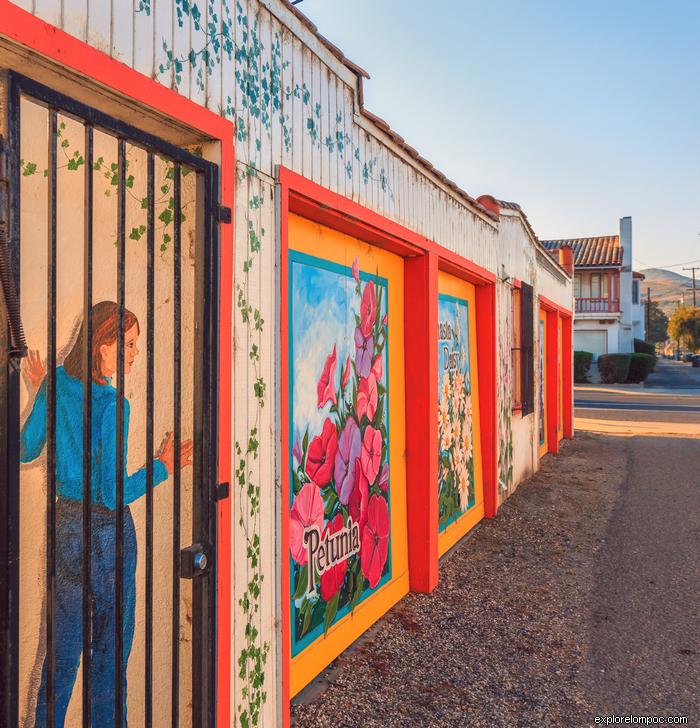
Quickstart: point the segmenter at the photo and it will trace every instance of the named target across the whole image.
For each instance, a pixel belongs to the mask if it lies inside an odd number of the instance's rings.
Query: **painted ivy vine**
[[[160,252],[164,254],[172,241],[173,226],[175,221],[175,200],[173,192],[174,176],[174,166],[171,160],[158,156],[163,163],[161,178],[155,182],[154,204],[156,223],[155,234],[159,241]],[[139,241],[147,234],[147,215],[149,200],[147,195],[142,197],[134,194],[135,175],[130,172],[135,170],[134,150],[128,147],[125,163],[125,184],[126,192],[139,206],[140,216],[128,231],[128,240]],[[62,163],[57,163],[57,170],[66,169],[72,173],[83,169],[86,163],[83,153],[77,149],[66,135],[66,123],[60,119],[57,130],[58,148],[63,157]],[[93,172],[101,176],[104,184],[102,192],[105,197],[110,197],[115,193],[119,183],[118,166],[117,161],[107,161],[101,156],[93,161]],[[21,176],[28,177],[41,174],[44,178],[48,178],[48,169],[41,170],[36,162],[20,159]],[[187,216],[184,210],[193,204],[194,200],[182,202],[180,212],[180,222],[185,223]],[[193,171],[184,165],[181,169],[181,173],[184,178]],[[192,151],[201,157],[202,151],[200,146]]]
[[[241,100],[237,109],[230,94],[218,111],[227,118],[235,119],[238,142],[255,139],[255,152],[260,153],[262,146],[261,136],[252,134],[251,127],[257,120],[269,139],[273,123],[279,124],[285,149],[289,151],[293,142],[289,115],[283,111],[283,100],[301,99],[306,115],[304,131],[315,148],[324,148],[344,161],[343,169],[348,180],[353,176],[353,159],[358,162],[363,183],[376,182],[384,192],[393,197],[387,173],[375,157],[363,159],[362,150],[345,130],[345,120],[342,112],[337,112],[332,133],[321,136],[321,106],[305,83],[283,87],[282,73],[290,64],[290,60],[282,60],[281,34],[275,33],[270,46],[270,60],[262,61],[262,54],[267,50],[261,41],[259,20],[257,14],[251,20],[238,0],[235,4],[235,24],[228,0],[223,0],[219,14],[213,0],[207,0],[206,19],[198,3],[190,0],[176,0],[176,15],[179,28],[189,22],[194,30],[201,34],[202,42],[198,49],[191,48],[186,54],[177,55],[165,39],[161,42],[165,58],[158,68],[159,76],[172,72],[176,88],[182,85],[184,69],[188,67],[194,72],[194,82],[200,91],[206,91],[206,78],[211,76],[224,59],[235,62],[235,80]],[[150,0],[142,0],[145,12],[150,13]],[[256,159],[249,159],[249,165],[257,167]],[[236,27],[240,32],[240,42],[236,42]]]

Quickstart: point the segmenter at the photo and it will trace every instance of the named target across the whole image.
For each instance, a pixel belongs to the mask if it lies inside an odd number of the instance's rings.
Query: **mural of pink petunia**
[[[373,374],[377,381],[381,381],[383,370],[383,364],[382,355],[380,354],[375,358],[371,368],[371,373]]]
[[[362,417],[366,415],[367,419],[371,422],[374,418],[376,412],[378,399],[377,385],[377,381],[374,374],[370,373],[368,377],[361,379],[358,390],[356,407],[358,420],[362,421]]]
[[[362,469],[370,484],[373,484],[377,476],[380,467],[382,447],[382,439],[381,432],[371,426],[367,426],[364,434],[360,459],[361,459]]]
[[[365,286],[362,294],[362,298],[360,306],[360,327],[363,335],[367,337],[372,333],[375,322],[376,314],[376,296],[374,282],[370,280]]]
[[[383,492],[387,492],[389,485],[389,465],[386,461],[382,467],[379,475],[378,484],[380,488]]]
[[[320,582],[320,591],[322,599],[327,602],[331,600],[340,589],[344,581],[347,568],[347,561],[344,560],[326,571],[321,575]],[[324,532],[324,538],[326,533],[332,534],[341,530],[345,526],[342,514],[337,514],[333,520],[328,523]]]
[[[370,500],[367,511],[367,521],[361,535],[361,568],[363,576],[369,581],[370,588],[375,588],[381,579],[388,553],[389,529],[389,513],[387,503],[384,498],[374,495]]]
[[[301,464],[303,458],[301,445],[299,435],[297,431],[294,445],[292,451],[292,455],[298,464]]]
[[[289,532],[290,549],[293,560],[302,566],[308,562],[308,555],[304,540],[304,530],[315,525],[319,530],[323,527],[324,515],[324,505],[319,490],[314,483],[306,483],[295,497],[290,511]]]
[[[306,472],[310,479],[320,486],[326,486],[330,481],[338,446],[338,438],[336,429],[331,419],[327,418],[324,423],[321,435],[314,437],[309,446],[306,464]]]
[[[354,522],[358,524],[361,534],[366,521],[369,492],[369,483],[362,469],[359,457],[355,465],[355,475],[354,486],[348,504],[348,511]]]
[[[334,479],[338,497],[343,505],[347,504],[354,486],[356,461],[360,454],[361,446],[361,432],[352,416],[347,421],[338,441],[338,451],[335,458],[334,473]]]
[[[372,362],[372,356],[374,349],[374,338],[372,335],[364,336],[360,327],[356,327],[354,334],[355,350],[355,363],[358,375],[362,377],[368,376],[371,370]]]
[[[320,378],[317,384],[317,396],[318,394],[317,406],[320,410],[329,400],[333,404],[337,404],[334,382],[337,358],[336,347],[335,344],[332,352],[327,358]]]

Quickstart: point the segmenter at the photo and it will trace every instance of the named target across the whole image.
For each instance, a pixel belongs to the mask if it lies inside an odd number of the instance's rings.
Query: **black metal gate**
[[[9,131],[0,154],[0,222],[4,301],[0,305],[0,424],[2,481],[0,503],[0,724],[12,726],[23,720],[19,708],[22,535],[20,528],[21,462],[40,459],[45,477],[45,500],[36,529],[45,529],[45,562],[42,570],[44,654],[34,713],[36,725],[62,725],[73,688],[68,671],[79,672],[82,682],[79,707],[83,726],[95,726],[109,711],[109,725],[125,725],[127,660],[132,645],[138,599],[143,670],[139,662],[139,710],[129,714],[130,724],[214,726],[215,699],[215,595],[218,290],[218,167],[208,161],[21,76],[9,74]],[[22,328],[24,286],[37,284],[23,279],[22,256],[38,252],[46,269],[45,364],[27,349]],[[133,367],[139,333],[145,341],[144,396],[139,430],[143,435],[146,465],[131,474],[127,471],[130,413],[124,377]],[[47,207],[35,213],[45,217],[46,240],[22,237],[21,178],[44,173]],[[28,99],[46,114],[45,171],[21,156],[22,104]],[[154,673],[167,669],[162,649],[155,660],[154,614],[161,602],[168,604],[170,715],[154,710]],[[64,356],[58,341],[57,323],[68,314],[57,290],[69,290],[67,264],[82,281],[80,316],[70,353]],[[62,205],[81,206],[83,218],[80,260],[67,261],[61,250]],[[154,510],[157,483],[168,482],[172,533],[166,548],[155,548],[154,531],[165,519]],[[114,200],[114,239],[107,244],[97,231],[98,182]],[[136,538],[130,504],[145,499],[139,562],[143,579],[132,594],[136,571]],[[111,272],[116,301],[96,301],[95,275],[115,257]],[[63,199],[59,189],[59,168],[81,174],[82,198]],[[146,289],[130,295],[146,314],[141,324],[127,308],[127,283],[138,271]],[[188,188],[194,190],[194,223],[183,240],[183,183],[189,173]],[[42,366],[46,369],[27,416],[20,414],[22,380],[38,382]],[[172,428],[157,453],[154,422],[165,406]],[[167,327],[157,297],[163,270],[168,270]],[[96,137],[116,147],[116,160],[106,160],[95,152]],[[72,152],[65,125],[82,130],[81,150]],[[191,611],[183,616],[182,579],[191,579]],[[138,196],[143,223],[130,225],[126,216]],[[168,571],[168,595],[153,590],[159,572]],[[145,266],[129,263],[128,246],[139,246]],[[142,194],[135,195],[134,168],[142,160]],[[188,665],[180,658],[185,628],[188,647]],[[183,679],[190,699],[183,713]],[[185,293],[184,273],[193,281]],[[129,691],[136,680],[131,669]]]

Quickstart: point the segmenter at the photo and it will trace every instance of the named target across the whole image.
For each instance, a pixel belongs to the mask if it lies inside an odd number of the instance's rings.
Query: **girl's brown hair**
[[[92,339],[90,379],[99,386],[107,383],[101,372],[101,358],[100,347],[104,345],[111,345],[117,340],[119,328],[119,307],[117,303],[110,301],[103,301],[94,305],[92,309]],[[69,375],[84,382],[86,374],[84,364],[85,352],[86,324],[84,319],[74,345],[64,361],[64,370]],[[124,332],[130,330],[134,325],[138,325],[138,319],[131,311],[124,309]]]

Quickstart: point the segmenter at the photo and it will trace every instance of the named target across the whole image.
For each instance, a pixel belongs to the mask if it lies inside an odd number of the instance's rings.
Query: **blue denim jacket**
[[[83,500],[83,383],[66,373],[62,365],[56,368],[56,478],[58,495],[71,500]],[[111,384],[99,385],[92,383],[92,473],[91,494],[93,502],[112,510],[116,509],[116,426],[117,392]],[[30,462],[40,455],[46,443],[47,384],[45,378],[38,392],[31,412],[21,431],[20,458],[22,462]],[[146,490],[146,471],[144,467],[129,475],[126,470],[130,410],[128,401],[124,399],[124,505],[129,504],[144,495]],[[161,461],[156,459],[153,465],[154,486],[168,479],[167,470]]]

